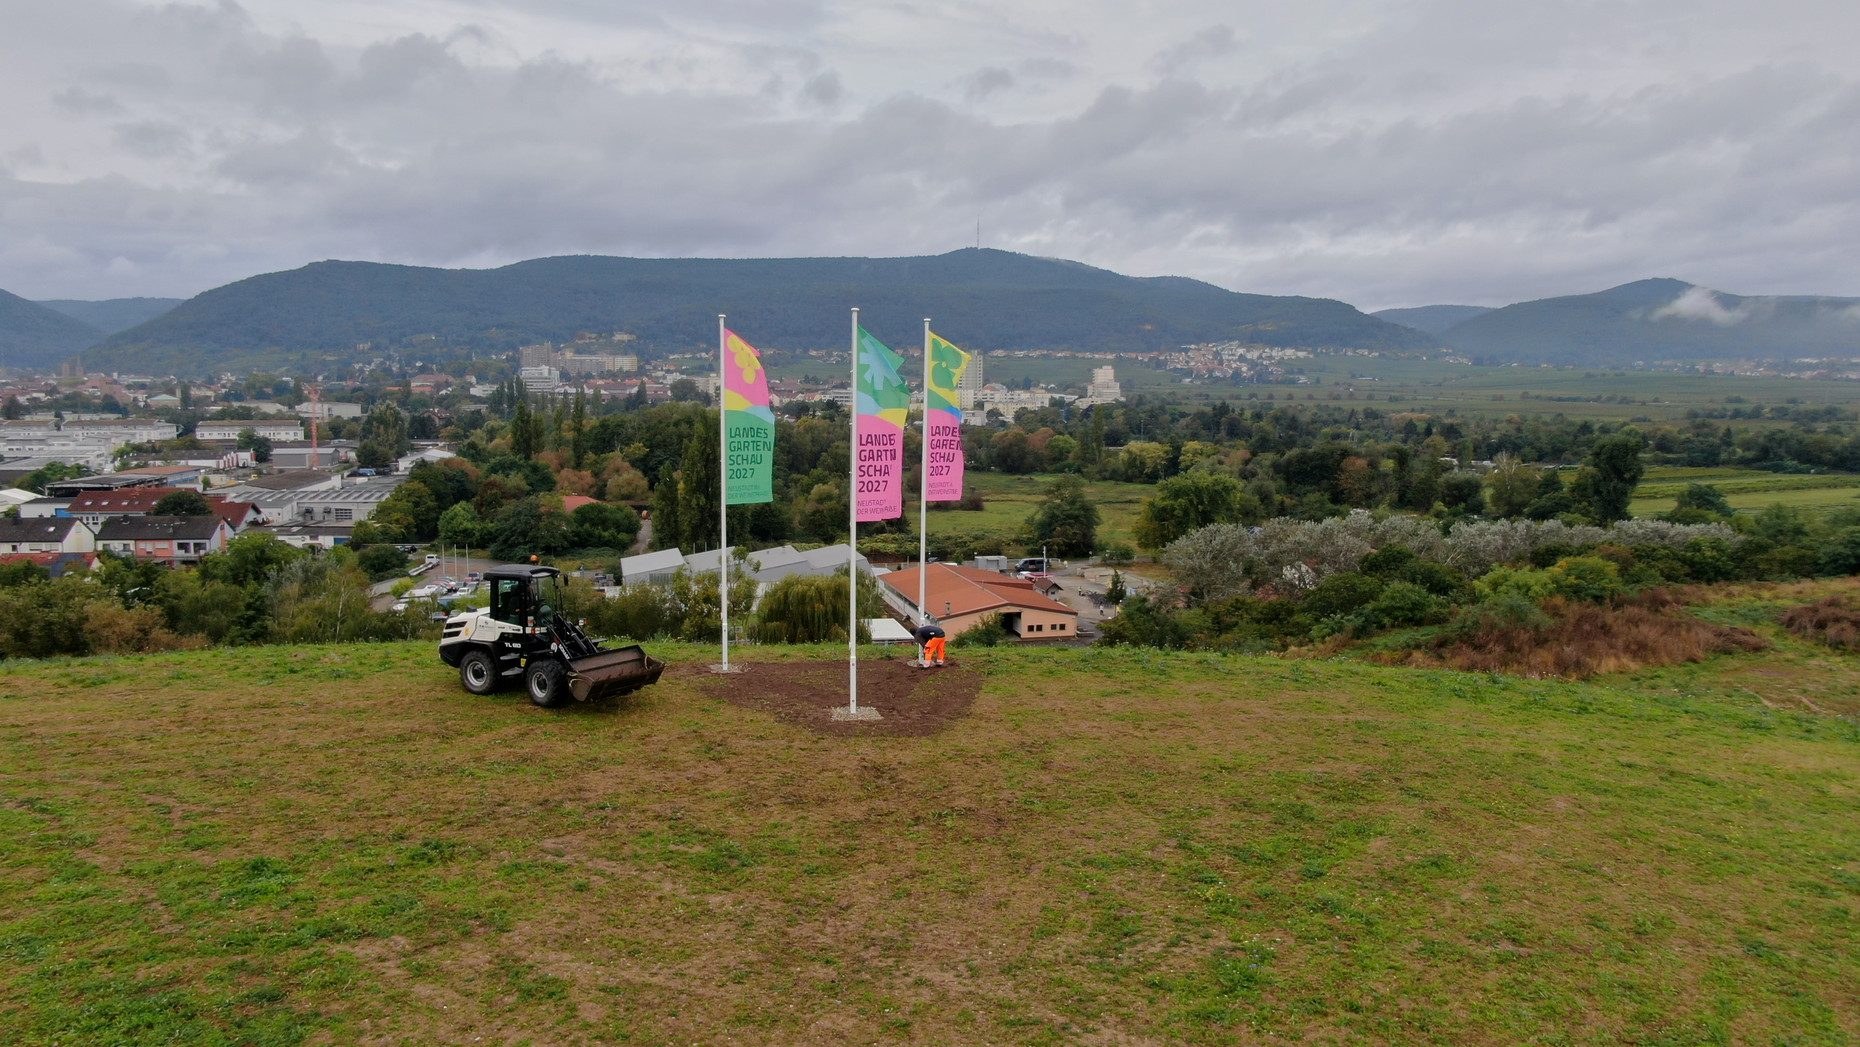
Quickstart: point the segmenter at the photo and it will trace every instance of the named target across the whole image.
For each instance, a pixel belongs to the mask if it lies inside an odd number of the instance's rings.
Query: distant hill
[[[1801,296],[1749,297],[1726,294],[1674,279],[1650,279],[1622,285],[1602,292],[1519,303],[1476,315],[1439,333],[1442,339],[1475,359],[1611,367],[1668,360],[1779,359],[1833,355],[1860,356],[1860,299]]]
[[[1278,345],[1420,351],[1441,348],[1436,338],[1370,317],[1336,300],[1242,294],[1185,278],[1134,278],[1076,263],[991,250],[966,249],[939,256],[903,258],[717,259],[641,259],[589,256],[541,258],[491,270],[460,270],[335,261],[259,276],[208,291],[143,324],[115,334],[84,356],[91,368],[190,373],[255,366],[301,366],[371,355],[427,335],[446,347],[499,351],[542,340],[565,341],[580,331],[631,333],[643,348],[670,350],[713,346],[717,313],[729,313],[731,327],[759,346],[791,350],[838,348],[848,340],[848,307],[861,306],[864,325],[900,348],[921,342],[921,317],[933,317],[938,334],[977,349],[1165,350],[1198,342],[1239,340]]]
[[[1388,309],[1368,314],[1380,319],[1437,335],[1454,326],[1480,314],[1491,311],[1491,307],[1460,305],[1432,305],[1419,307]]]
[[[163,314],[182,303],[186,299],[138,297],[90,301],[84,300],[40,300],[39,304],[96,328],[106,335],[130,328]]]
[[[54,368],[62,361],[100,340],[104,333],[95,327],[40,304],[0,290],[0,366],[36,369]]]

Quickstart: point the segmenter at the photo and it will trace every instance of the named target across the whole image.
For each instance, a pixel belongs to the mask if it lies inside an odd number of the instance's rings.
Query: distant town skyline
[[[1483,4],[1462,0],[1172,3],[1140,8],[1097,0],[918,5],[811,0],[636,2],[460,0],[178,2],[1,0],[0,79],[11,105],[0,131],[0,288],[32,298],[183,297],[246,276],[331,258],[479,268],[555,253],[715,257],[930,254],[981,245],[1080,261],[1134,275],[1184,275],[1245,292],[1338,298],[1366,309],[1453,302],[1486,305],[1592,291],[1644,277],[1670,276],[1741,294],[1860,294],[1860,74],[1850,56],[1860,8],[1827,0]]]

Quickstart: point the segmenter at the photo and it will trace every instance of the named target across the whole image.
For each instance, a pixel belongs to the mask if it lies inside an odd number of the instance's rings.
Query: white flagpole
[[[921,432],[920,499],[920,554],[918,600],[919,625],[928,624],[928,613],[926,609],[927,567],[927,493],[930,461],[929,396],[931,373],[931,347],[930,318],[925,318],[923,345],[924,359],[923,408]],[[919,661],[922,665],[926,661],[924,646],[919,643]]]
[[[729,576],[730,548],[727,538],[727,505],[728,447],[727,410],[725,401],[726,369],[728,365],[725,314],[719,314],[719,360],[717,405],[719,410],[720,558],[720,584],[722,671],[729,672]]]
[[[857,508],[858,414],[857,408],[859,311],[858,306],[851,309],[851,425],[852,443],[850,459],[848,498],[849,502],[849,554],[848,558],[849,612],[848,640],[849,646],[849,713],[856,718],[858,710],[857,701],[857,567],[856,562]]]

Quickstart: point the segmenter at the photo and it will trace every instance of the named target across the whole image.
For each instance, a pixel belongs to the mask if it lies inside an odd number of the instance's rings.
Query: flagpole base
[[[870,707],[862,707],[855,710],[849,707],[836,707],[831,710],[831,717],[834,722],[855,721],[877,721],[883,719],[878,710]]]
[[[707,666],[708,671],[714,674],[735,674],[747,672],[747,666],[740,663],[728,665],[720,663],[712,663]]]

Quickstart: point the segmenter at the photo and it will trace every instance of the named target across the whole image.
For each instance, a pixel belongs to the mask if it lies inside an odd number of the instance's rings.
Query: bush
[[[1135,558],[1135,550],[1126,543],[1112,543],[1099,552],[1098,558],[1101,563],[1115,565],[1127,565],[1133,562]]]
[[[758,607],[757,640],[767,643],[811,643],[845,642],[848,598],[846,577],[843,573],[835,576],[790,575],[777,581],[765,593]],[[868,642],[869,638],[862,623],[860,642]]]
[[[978,624],[951,638],[948,642],[953,646],[970,646],[993,647],[1012,639],[1012,634],[1006,627],[1001,615],[995,614],[985,618]]]
[[[1381,595],[1385,586],[1382,581],[1359,573],[1348,572],[1330,576],[1321,582],[1302,598],[1300,609],[1314,618],[1347,617],[1363,609]]]
[[[1446,611],[1444,603],[1421,586],[1405,581],[1397,581],[1388,584],[1377,598],[1364,609],[1362,617],[1366,625],[1372,628],[1400,628],[1434,624],[1446,620]]]
[[[1785,611],[1781,617],[1781,623],[1787,631],[1796,636],[1845,650],[1860,648],[1860,611],[1856,611],[1843,596],[1834,596],[1812,604],[1798,606]]]
[[[1190,634],[1177,611],[1152,599],[1145,594],[1137,593],[1129,596],[1124,602],[1118,615],[1102,623],[1099,644],[1106,646],[1133,646],[1167,648],[1182,648],[1189,645]],[[976,641],[991,645],[999,640],[981,640]]]
[[[373,579],[378,581],[398,575],[406,570],[409,557],[396,546],[388,544],[377,544],[361,549],[357,554],[357,565]]]

